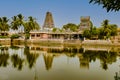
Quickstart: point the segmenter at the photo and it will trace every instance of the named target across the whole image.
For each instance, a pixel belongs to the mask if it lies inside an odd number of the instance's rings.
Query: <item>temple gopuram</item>
[[[90,16],[82,16],[80,19],[80,31],[89,30],[90,30],[91,25]]]
[[[43,29],[53,29],[55,27],[53,19],[52,14],[51,12],[47,12],[46,15],[43,27]]]
[[[79,31],[74,32],[70,31],[64,31],[60,32],[60,31],[53,32],[53,28],[55,28],[54,21],[53,16],[52,18],[52,13],[51,12],[47,12],[46,15],[42,29],[42,30],[35,32],[37,31],[34,31],[30,32],[30,40],[40,40],[47,41],[45,40],[49,41],[47,40],[52,41],[58,41],[63,42],[67,40],[68,42],[68,40],[74,42],[75,42],[76,39],[78,41],[83,40],[82,33],[83,35],[83,31],[87,29],[90,30],[91,25],[90,16],[83,16],[80,18],[81,24],[80,22],[80,27]],[[75,41],[72,41],[73,40]]]

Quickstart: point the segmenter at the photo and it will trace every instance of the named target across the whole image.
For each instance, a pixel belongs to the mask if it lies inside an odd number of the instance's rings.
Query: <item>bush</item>
[[[0,38],[10,38],[7,36],[0,36]]]
[[[20,37],[21,36],[17,34],[13,34],[12,36],[11,34],[11,39],[16,39]]]

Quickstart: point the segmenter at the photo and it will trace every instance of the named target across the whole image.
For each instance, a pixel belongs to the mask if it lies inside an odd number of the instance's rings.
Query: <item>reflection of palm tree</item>
[[[30,51],[29,47],[25,46],[24,51],[25,56],[26,55],[27,60],[29,64],[29,68],[32,68],[37,59],[39,55],[40,54],[30,53]]]
[[[36,63],[35,66],[35,75],[34,80],[38,80],[38,77],[36,67]]]
[[[16,68],[17,66],[18,70],[21,70],[23,66],[23,62],[24,60],[20,58],[17,54],[13,54],[15,55],[12,55],[11,60],[13,62],[13,66]]]
[[[48,70],[52,67],[53,57],[54,57],[53,54],[48,54],[50,53],[46,54],[48,53],[44,54],[43,55],[46,68],[46,70]]]
[[[9,55],[8,52],[8,48],[6,47],[1,47],[0,50],[1,50],[0,59],[0,66],[2,66],[6,67],[8,64]]]
[[[106,65],[111,64],[114,62],[116,62],[117,53],[115,52],[108,52],[110,53],[103,51],[105,52],[99,52],[99,57],[97,57],[101,60],[102,68],[105,70],[109,69],[108,68],[108,66]]]
[[[117,53],[115,52],[109,52],[109,53],[106,51],[92,51],[88,50],[84,52],[83,55],[84,60],[85,59],[89,59],[89,62],[97,60],[96,59],[96,58],[100,59],[101,63],[103,69],[106,70],[108,69],[108,64],[113,64],[111,63],[116,62]],[[81,60],[80,59],[80,61],[81,61]]]
[[[108,68],[108,66],[106,62],[103,62],[102,64],[102,68],[105,70],[109,69]]]
[[[8,53],[8,47],[0,47],[1,53],[4,54]]]
[[[6,54],[0,54],[0,66],[6,67],[8,64],[9,54],[8,53]]]

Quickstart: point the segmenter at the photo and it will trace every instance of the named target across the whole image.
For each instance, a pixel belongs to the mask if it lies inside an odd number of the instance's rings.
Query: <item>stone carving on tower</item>
[[[46,15],[43,27],[43,29],[49,29],[50,30],[54,28],[55,27],[53,19],[52,14],[51,12],[47,12]]]

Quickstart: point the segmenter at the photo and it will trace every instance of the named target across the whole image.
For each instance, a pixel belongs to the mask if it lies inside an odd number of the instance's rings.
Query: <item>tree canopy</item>
[[[91,38],[96,36],[97,38],[97,35],[99,39],[107,39],[111,37],[112,36],[118,35],[117,34],[117,27],[119,27],[115,24],[109,24],[109,20],[105,19],[107,20],[105,20],[102,22],[101,27],[97,28],[96,27],[92,27],[90,30],[86,30],[83,32],[83,36],[87,38],[91,39]]]
[[[75,30],[76,32],[79,27],[80,26],[76,26],[78,25],[72,23],[67,23],[69,24],[63,25],[63,29],[73,31],[74,32]]]
[[[120,0],[90,0],[90,3],[98,4],[99,5],[103,5],[101,6],[107,10],[107,12],[112,11],[119,11],[120,9]]]
[[[9,27],[8,21],[10,20],[6,18],[8,17],[0,17],[0,31],[9,31],[10,25]]]

